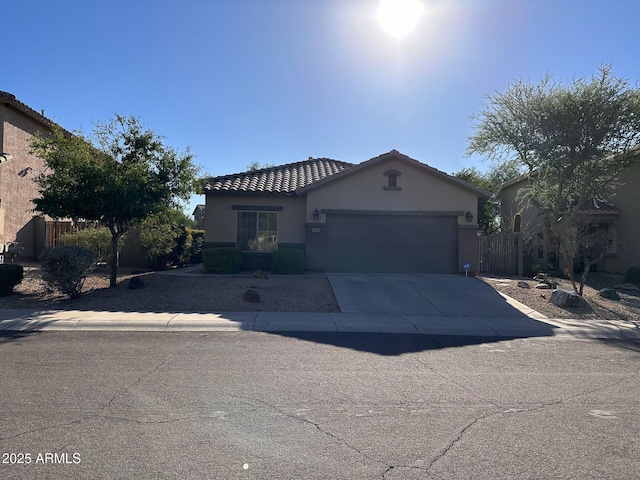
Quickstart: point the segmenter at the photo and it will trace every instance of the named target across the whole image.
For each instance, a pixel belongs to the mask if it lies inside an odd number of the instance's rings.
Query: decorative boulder
[[[564,308],[567,307],[578,307],[585,306],[586,302],[583,298],[573,291],[569,291],[561,289],[556,289],[552,294],[550,300],[554,305]]]
[[[529,289],[530,287],[530,286],[527,282],[521,281],[518,282],[518,287],[526,289]]]
[[[138,289],[146,287],[142,278],[135,276],[137,277],[131,277],[128,283],[128,288],[131,289]]]
[[[533,288],[540,289],[551,289],[551,285],[550,285],[547,283],[540,283],[534,286],[536,287]]]
[[[611,288],[605,288],[598,291],[597,295],[603,298],[619,301],[620,297],[616,290],[615,290]]]
[[[259,294],[256,290],[250,289],[244,294],[244,300],[251,303],[256,303],[260,302],[260,296]]]

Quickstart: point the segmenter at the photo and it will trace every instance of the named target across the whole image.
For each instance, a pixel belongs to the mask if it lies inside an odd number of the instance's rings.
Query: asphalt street
[[[0,479],[114,478],[130,479],[272,479],[295,478],[405,479],[636,479],[640,470],[640,343],[567,337],[495,338],[347,333],[273,333],[269,332],[173,332],[2,332],[0,338]]]

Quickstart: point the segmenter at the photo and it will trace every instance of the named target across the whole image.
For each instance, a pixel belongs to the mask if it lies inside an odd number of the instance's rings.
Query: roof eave
[[[299,196],[294,192],[275,192],[263,191],[241,190],[221,190],[205,189],[205,195],[213,196],[228,197],[238,197],[242,196],[244,197],[248,196],[253,197],[288,197]]]

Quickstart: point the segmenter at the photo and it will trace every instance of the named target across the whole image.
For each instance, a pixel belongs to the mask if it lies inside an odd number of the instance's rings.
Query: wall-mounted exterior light
[[[316,208],[313,213],[313,218],[315,221],[319,220],[320,214],[319,210]]]
[[[467,213],[466,211],[465,217],[468,223],[470,223],[472,222],[474,217],[472,213],[469,210]]]

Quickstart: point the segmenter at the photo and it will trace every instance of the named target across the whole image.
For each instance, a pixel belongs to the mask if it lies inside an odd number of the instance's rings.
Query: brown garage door
[[[327,218],[327,235],[326,268],[328,272],[379,273],[455,273],[457,269],[457,218],[452,216],[377,215],[351,215],[329,214]]]

